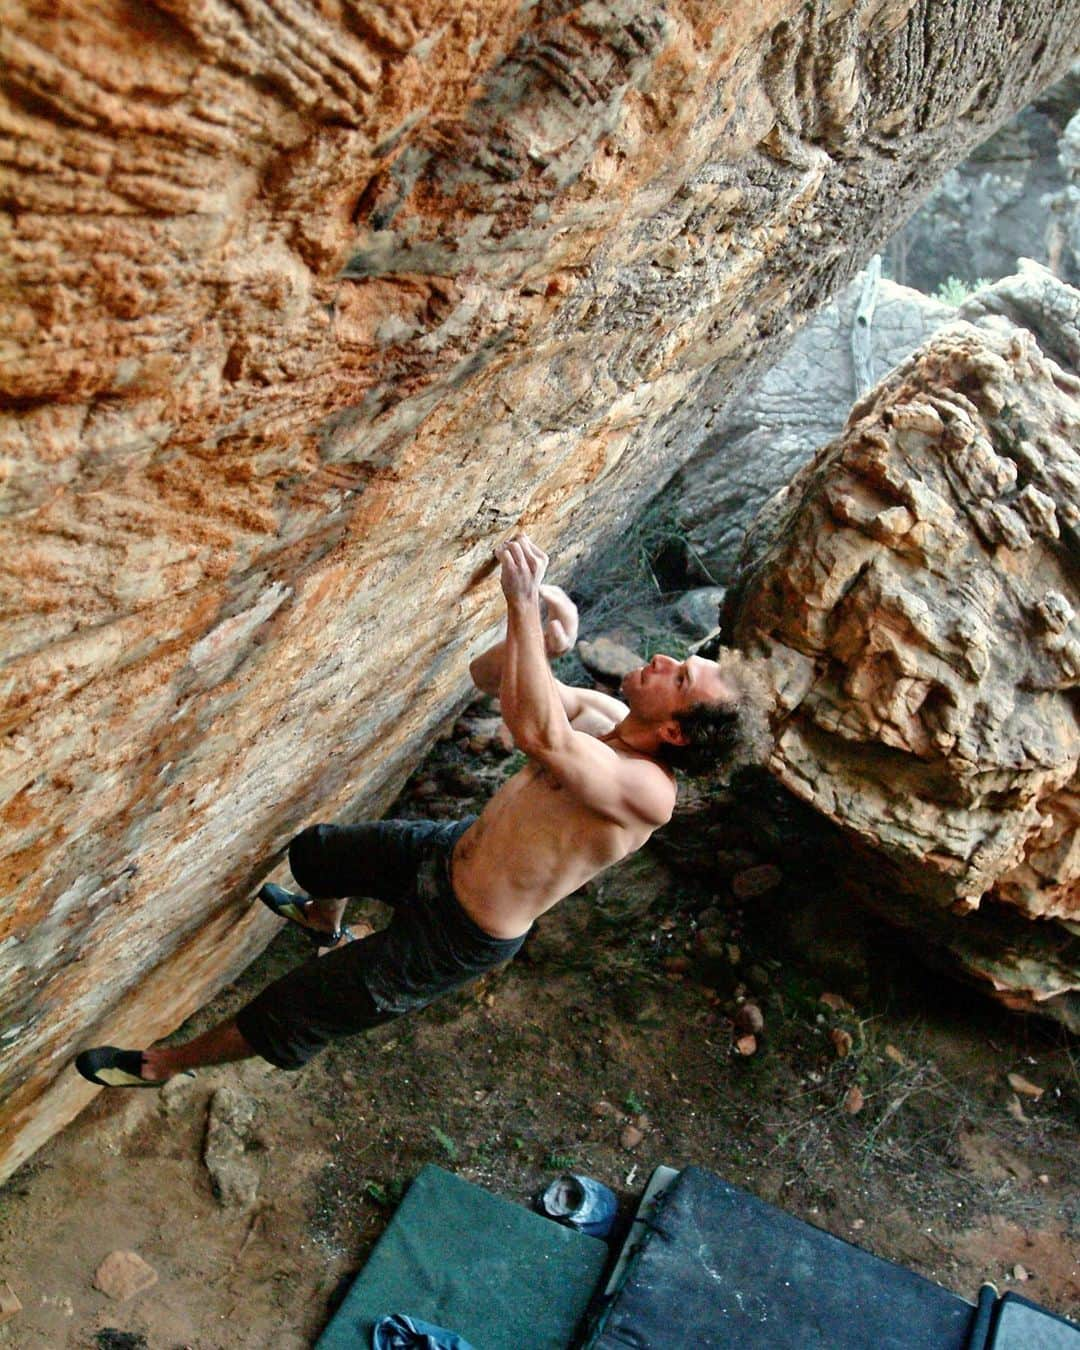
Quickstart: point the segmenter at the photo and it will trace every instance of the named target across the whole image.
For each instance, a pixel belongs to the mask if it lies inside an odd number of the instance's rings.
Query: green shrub
[[[968,297],[991,283],[988,278],[978,278],[970,283],[960,278],[950,275],[936,290],[935,297],[944,304],[954,307],[959,307]]]

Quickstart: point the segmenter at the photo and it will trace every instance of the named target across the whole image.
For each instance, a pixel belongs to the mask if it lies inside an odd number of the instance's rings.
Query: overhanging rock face
[[[893,917],[960,954],[966,966],[1017,1007],[1041,1007],[1080,1026],[1080,578],[1080,295],[1033,263],[1020,275],[979,294],[961,313],[968,318],[934,336],[853,409],[844,431],[773,500],[752,532],[731,602],[736,641],[770,655],[783,713],[774,766],[781,781],[859,841],[864,893]]]
[[[246,897],[292,833],[313,817],[379,810],[462,691],[466,656],[497,614],[496,588],[478,579],[496,541],[524,523],[569,567],[592,537],[616,527],[700,441],[709,419],[800,316],[852,274],[943,169],[1065,68],[1077,47],[1077,0],[690,3],[364,3],[62,2],[5,9],[3,347],[4,580],[4,882],[0,914],[3,1044],[0,1172],[11,1169],[90,1097],[68,1066],[80,1043],[144,1042],[168,1030],[250,959],[270,930]]]

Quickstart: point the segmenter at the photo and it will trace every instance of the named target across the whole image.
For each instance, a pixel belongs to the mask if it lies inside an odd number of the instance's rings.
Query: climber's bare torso
[[[458,842],[451,866],[454,889],[465,910],[483,928],[497,937],[513,937],[525,932],[537,917],[598,873],[641,847],[659,824],[636,820],[618,824],[585,805],[548,770],[531,761],[500,788],[477,821]],[[669,786],[672,806],[676,797],[671,773],[648,757],[623,749],[611,735],[628,710],[617,700],[594,691],[568,690],[571,704],[567,709],[573,727],[599,739],[621,758],[638,761],[642,778],[661,779]]]
[[[679,718],[702,704],[734,696],[715,662],[694,655],[683,661],[661,654],[623,678],[623,702],[603,693],[560,684],[547,669],[548,654],[567,650],[577,629],[577,608],[560,588],[542,586],[548,557],[524,534],[500,547],[501,583],[507,607],[507,637],[470,663],[476,686],[499,697],[504,721],[529,763],[497,792],[479,819],[459,840],[452,861],[452,881],[463,908],[487,932],[502,939],[521,936],[537,917],[596,874],[641,847],[672,814],[676,797],[675,778],[664,762],[667,748],[688,743]],[[541,600],[549,610],[546,627],[541,618]]]

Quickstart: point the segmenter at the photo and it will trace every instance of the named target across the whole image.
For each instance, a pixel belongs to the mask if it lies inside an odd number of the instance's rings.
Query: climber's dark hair
[[[765,764],[774,746],[768,720],[774,697],[760,667],[741,653],[730,649],[722,649],[715,655],[725,681],[735,691],[732,697],[722,701],[698,703],[675,717],[689,741],[684,745],[662,744],[659,757],[671,767],[691,775],[727,777],[741,766]]]

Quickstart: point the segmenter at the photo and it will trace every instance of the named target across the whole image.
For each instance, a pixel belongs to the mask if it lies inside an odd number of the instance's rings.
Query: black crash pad
[[[592,1350],[705,1350],[709,1347],[748,1350],[964,1350],[975,1311],[972,1304],[911,1271],[881,1259],[785,1213],[700,1168],[688,1167],[679,1174],[654,1212],[645,1241],[630,1262],[625,1279],[588,1343]]]
[[[991,1332],[986,1344],[988,1350],[1080,1350],[1080,1327],[1009,1291],[996,1305],[993,1315]]]
[[[422,1168],[316,1346],[316,1350],[370,1350],[372,1328],[381,1315],[404,1312],[456,1332],[481,1350],[567,1350],[601,1276],[609,1252],[606,1243],[557,1224],[435,1166]]]

